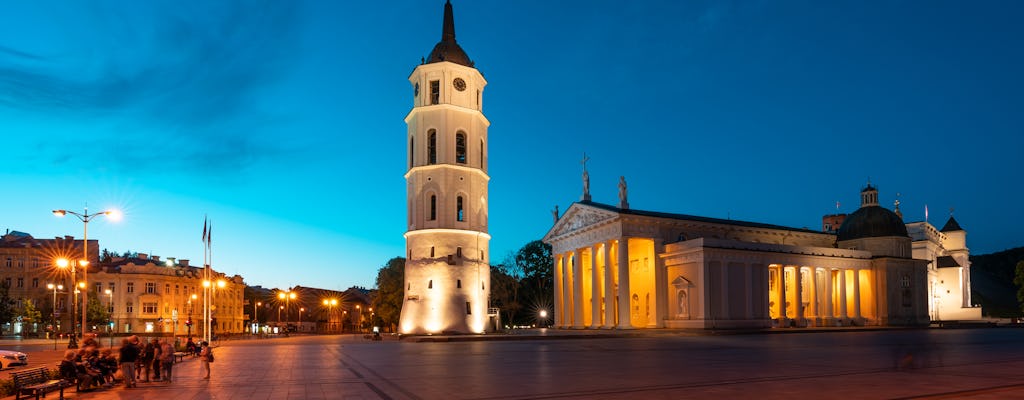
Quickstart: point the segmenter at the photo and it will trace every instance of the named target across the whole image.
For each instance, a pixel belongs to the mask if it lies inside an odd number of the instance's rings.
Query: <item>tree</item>
[[[406,261],[404,257],[396,257],[389,260],[379,269],[376,281],[377,291],[371,305],[375,313],[375,317],[387,331],[393,332],[399,321],[404,298],[404,270]]]
[[[521,273],[515,261],[514,257],[511,253],[501,264],[491,265],[490,278],[490,306],[499,309],[504,323],[511,325],[519,325],[519,321],[516,320],[518,312],[523,308],[519,298],[520,281]]]
[[[0,324],[12,321],[16,315],[14,305],[15,307],[15,301],[9,297],[9,284],[5,281],[0,281]]]
[[[87,322],[91,325],[104,325],[110,322],[110,314],[107,305],[101,303],[97,296],[90,296],[88,300],[87,313]]]
[[[16,313],[21,317],[21,321],[23,324],[23,333],[29,333],[30,331],[29,327],[34,327],[38,323],[42,322],[42,316],[33,299],[21,299],[17,304],[17,308]]]
[[[1022,311],[1024,311],[1024,260],[1020,260],[1016,265],[1015,276],[1013,281],[1018,287],[1017,295],[1018,303],[1021,307]]]
[[[551,247],[539,240],[535,240],[524,245],[515,255],[515,260],[518,270],[522,272],[519,297],[523,303],[527,312],[523,317],[527,320],[522,322],[530,322],[535,321],[540,311],[544,310],[548,312],[549,318],[552,313],[552,303],[554,298],[553,285],[553,273]]]

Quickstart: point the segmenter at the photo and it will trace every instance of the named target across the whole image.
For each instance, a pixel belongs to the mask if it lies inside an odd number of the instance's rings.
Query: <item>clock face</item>
[[[420,90],[419,83],[417,82],[414,87],[414,97],[417,97],[419,93]]]
[[[460,91],[464,91],[466,89],[466,85],[465,81],[461,78],[455,78],[453,82],[453,84],[456,90]]]

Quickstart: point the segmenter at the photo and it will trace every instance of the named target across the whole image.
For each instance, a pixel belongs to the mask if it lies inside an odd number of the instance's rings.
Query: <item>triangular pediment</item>
[[[586,230],[591,227],[598,225],[618,217],[619,213],[614,212],[578,203],[574,203],[558,220],[555,224],[544,237],[542,241],[545,241],[578,231]]]
[[[682,276],[678,276],[678,277],[674,279],[671,283],[674,287],[679,288],[686,288],[691,287],[693,286],[692,282]]]

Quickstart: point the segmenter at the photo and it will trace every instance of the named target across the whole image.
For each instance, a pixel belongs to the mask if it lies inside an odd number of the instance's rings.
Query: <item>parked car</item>
[[[0,369],[6,368],[13,365],[28,365],[28,356],[24,353],[15,351],[5,350],[0,350]]]

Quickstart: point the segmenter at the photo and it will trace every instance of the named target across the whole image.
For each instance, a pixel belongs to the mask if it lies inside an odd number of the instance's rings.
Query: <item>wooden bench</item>
[[[46,367],[38,367],[10,373],[13,379],[13,383],[16,394],[16,400],[20,400],[20,395],[34,395],[37,400],[42,396],[44,397],[47,392],[56,390],[60,391],[60,399],[63,400],[63,396],[64,388],[74,385],[62,379],[49,379],[49,374]]]
[[[186,356],[186,353],[184,352],[174,352],[173,355],[178,363],[182,362],[184,357]]]

